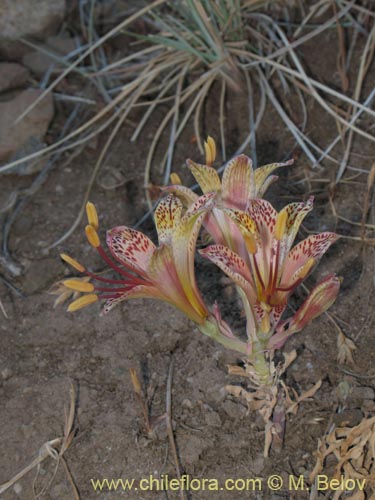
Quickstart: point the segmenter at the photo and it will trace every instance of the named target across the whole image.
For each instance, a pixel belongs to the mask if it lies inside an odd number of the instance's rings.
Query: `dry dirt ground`
[[[0,282],[0,296],[9,319],[0,314],[1,341],[0,360],[0,434],[1,438],[0,485],[33,461],[44,443],[63,434],[64,410],[69,404],[69,389],[72,381],[77,388],[77,433],[65,457],[82,499],[125,497],[130,499],[167,498],[163,492],[94,492],[90,479],[140,478],[165,474],[176,477],[164,426],[159,425],[156,441],[145,437],[142,416],[130,382],[129,369],[135,367],[145,387],[153,393],[151,413],[154,417],[164,414],[168,371],[173,358],[172,411],[181,470],[195,478],[246,478],[308,474],[313,468],[318,440],[332,423],[356,425],[363,417],[374,413],[374,249],[370,245],[342,238],[330,250],[312,279],[334,271],[344,278],[339,299],[330,310],[342,330],[356,342],[355,366],[339,366],[337,362],[337,329],[325,314],[287,343],[285,350],[297,349],[298,358],[287,372],[287,383],[298,391],[308,389],[320,378],[323,382],[314,399],[300,406],[298,414],[288,418],[284,449],[278,454],[272,451],[268,459],[263,458],[264,425],[260,418],[247,412],[244,405],[225,394],[224,385],[239,382],[228,375],[226,365],[239,361],[235,355],[203,337],[183,315],[163,303],[144,300],[125,302],[104,318],[99,315],[99,306],[95,305],[73,314],[66,313],[64,306],[53,310],[53,298],[46,293],[54,282],[72,274],[58,257],[62,250],[100,270],[102,264],[84,238],[84,222],[63,245],[46,253],[43,249],[61,236],[76,216],[96,157],[96,149],[89,146],[67,166],[57,166],[18,217],[11,231],[10,248],[13,258],[23,266],[23,274],[12,283],[24,294],[21,298]],[[334,217],[329,200],[331,196],[339,215],[357,223],[361,221],[363,200],[366,190],[367,175],[349,171],[344,182],[332,188],[336,167],[329,165],[312,171],[300,156],[294,166],[284,170],[278,184],[272,187],[267,196],[278,208],[287,202],[305,199],[312,192],[316,197],[316,207],[301,231],[302,238],[310,231],[334,230],[343,235],[359,235],[359,227]],[[165,109],[161,109],[139,144],[129,145],[130,125],[124,126],[105,164],[120,170],[126,182],[121,186],[109,191],[97,182],[90,197],[99,210],[102,229],[122,224],[132,226],[146,211],[143,184],[144,152]],[[291,153],[294,142],[270,108],[259,134],[259,164],[282,160]],[[70,500],[74,497],[62,463],[53,478],[55,463],[52,458],[41,463],[35,483],[37,492],[51,480],[45,499]],[[238,315],[232,289],[222,287],[221,274],[206,263],[197,262],[202,290],[209,299],[219,296],[226,305],[225,314],[235,322]],[[242,111],[246,105],[240,95],[232,95],[228,103],[227,146],[230,156],[246,135],[247,119]],[[273,493],[265,488],[258,492],[191,492],[191,499],[265,498],[309,498],[308,492],[289,492],[285,487]],[[312,46],[304,48],[307,64],[326,82],[337,82],[334,47],[326,52],[324,64],[320,64],[321,47]],[[186,182],[193,183],[183,162],[187,157],[200,158],[196,145],[192,142],[193,130],[188,128],[179,142],[174,161],[175,169]],[[322,111],[311,104],[309,132],[315,139],[334,137],[335,130],[328,124]],[[4,500],[31,500],[35,469],[3,495]],[[366,144],[356,140],[351,165],[368,170],[375,158]],[[1,178],[2,202],[13,189],[27,186],[31,179],[8,175]],[[205,132],[219,139],[217,123],[210,119],[218,105],[215,93],[206,105]],[[141,229],[154,238],[152,223],[148,219]],[[153,182],[161,182],[156,160],[153,169]],[[178,493],[168,493],[168,498],[179,498]],[[368,223],[375,224],[370,209]],[[322,47],[329,47],[329,40],[322,40]],[[343,380],[348,394],[343,396]]]

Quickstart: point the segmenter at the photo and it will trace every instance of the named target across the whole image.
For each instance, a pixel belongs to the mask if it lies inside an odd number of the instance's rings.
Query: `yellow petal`
[[[69,312],[73,312],[93,303],[97,301],[98,301],[98,296],[95,294],[89,294],[81,297],[76,300],[70,304],[67,310]]]
[[[63,284],[69,289],[74,290],[80,292],[93,292],[94,290],[94,285],[91,283],[87,282],[77,279],[68,279],[63,281]]]
[[[172,185],[182,185],[182,183],[181,179],[177,173],[173,172],[170,175],[170,180]]]
[[[190,160],[188,160],[187,163],[193,175],[198,183],[204,194],[212,192],[221,192],[221,184],[219,176],[216,170],[210,166],[197,164]]]
[[[67,263],[80,272],[84,272],[85,270],[84,266],[82,265],[77,261],[68,255],[63,253],[61,254],[60,255],[61,259]]]

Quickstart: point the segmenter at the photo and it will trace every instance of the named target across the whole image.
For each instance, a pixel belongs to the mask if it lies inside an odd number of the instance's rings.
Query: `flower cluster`
[[[116,278],[94,273],[66,254],[61,255],[62,259],[71,265],[87,279],[68,279],[63,282],[64,288],[84,294],[69,305],[68,311],[74,311],[101,299],[105,299],[104,314],[122,301],[133,298],[149,297],[166,301],[179,309],[196,324],[201,331],[227,347],[246,355],[251,363],[261,353],[270,352],[281,347],[290,336],[304,328],[306,324],[324,312],[336,299],[340,284],[336,275],[329,275],[317,284],[294,315],[288,319],[283,318],[291,294],[313,270],[321,257],[337,238],[336,234],[328,232],[312,235],[293,246],[299,228],[303,220],[313,207],[313,197],[305,203],[291,203],[278,212],[262,197],[269,185],[277,179],[273,171],[293,162],[276,163],[253,169],[251,160],[243,155],[237,156],[226,165],[221,179],[212,165],[216,155],[216,148],[212,137],[206,141],[206,165],[201,165],[189,160],[188,165],[203,192],[200,196],[182,184],[176,173],[171,175],[172,185],[162,188],[166,195],[159,203],[154,214],[158,238],[158,247],[143,233],[125,226],[116,227],[108,231],[106,241],[109,253],[102,247],[98,233],[98,216],[93,203],[87,203],[88,224],[85,231],[89,242],[98,252]],[[196,283],[194,263],[197,238],[202,225],[209,234],[214,243],[200,250],[200,254],[218,266],[236,284],[247,320],[247,340],[241,340],[222,318],[217,303],[209,308],[202,297]]]

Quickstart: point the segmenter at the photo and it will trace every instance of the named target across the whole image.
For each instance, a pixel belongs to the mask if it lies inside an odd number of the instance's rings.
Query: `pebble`
[[[19,92],[9,100],[4,102],[0,102],[0,162],[10,162],[17,159],[40,150],[44,145],[44,138],[54,114],[53,97],[49,94],[40,102],[19,122],[15,123],[18,117],[31,105],[36,101],[43,91],[39,89],[29,89]],[[23,175],[28,175],[40,171],[45,165],[45,158],[42,159],[38,158],[17,166],[9,171],[9,173]]]
[[[17,63],[8,62],[0,63],[0,92],[2,92],[23,86],[26,82],[29,76],[29,72],[27,68]]]
[[[0,31],[0,54],[11,60],[16,60],[21,58],[27,52],[31,50],[28,46],[20,41],[21,38],[41,40],[56,33],[65,15],[66,4],[65,0],[1,0]]]

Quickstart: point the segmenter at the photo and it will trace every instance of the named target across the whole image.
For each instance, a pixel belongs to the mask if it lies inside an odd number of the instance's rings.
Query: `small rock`
[[[230,400],[226,400],[226,401],[222,403],[222,409],[226,412],[229,417],[235,420],[243,416],[244,410],[243,406]]]
[[[16,123],[15,122],[22,112],[27,108],[41,95],[42,91],[35,89],[29,89],[18,93],[15,97],[8,101],[4,102],[0,102],[0,161],[7,162],[20,158],[43,147],[43,139],[47,131],[54,114],[53,99],[50,93],[30,111],[20,122]],[[20,165],[8,172],[15,173],[22,175],[28,175],[39,171],[45,163],[45,159],[38,158],[34,161]]]
[[[359,424],[363,418],[363,415],[360,409],[349,409],[339,413],[335,414],[333,418],[334,423],[339,427],[351,427],[355,426]]]
[[[22,63],[33,72],[36,76],[41,77],[52,67],[62,66],[61,65],[58,60],[52,55],[55,55],[58,59],[74,50],[76,46],[74,38],[66,35],[61,36],[54,36],[47,39],[46,43],[40,45],[41,50],[30,52],[24,55],[22,59]],[[46,52],[50,52],[50,55]]]
[[[19,495],[21,494],[22,490],[23,489],[21,484],[17,482],[17,483],[14,484],[13,489],[16,494]]]
[[[29,76],[29,72],[27,68],[17,63],[0,63],[0,92],[20,87],[25,84]]]
[[[193,404],[192,404],[191,400],[188,399],[184,399],[181,404],[182,406],[182,407],[186,408],[190,410],[193,408]]]
[[[31,264],[25,273],[23,290],[26,294],[30,294],[38,292],[46,291],[57,278],[57,277],[61,271],[61,265],[59,261],[54,258],[49,258],[47,259],[32,261]]]
[[[13,374],[13,373],[10,368],[6,368],[1,371],[1,375],[3,379],[3,380],[7,380],[11,378]]]
[[[65,0],[1,0],[0,9],[0,54],[10,59],[20,59],[27,52],[31,50],[26,45],[19,40],[22,38],[33,38],[41,40],[55,33],[63,20],[65,13]]]
[[[361,387],[356,387],[353,391],[353,396],[355,399],[366,400],[374,400],[375,398],[375,392],[373,388],[364,386],[359,386]]]
[[[222,425],[222,422],[220,417],[218,413],[214,411],[207,411],[209,412],[205,413],[205,421],[208,426],[219,427],[223,426]]]

